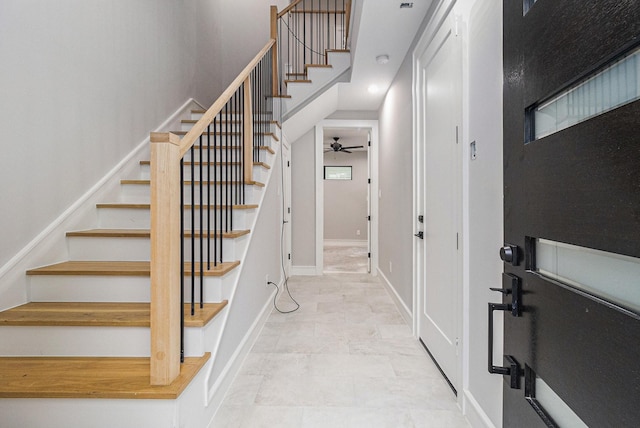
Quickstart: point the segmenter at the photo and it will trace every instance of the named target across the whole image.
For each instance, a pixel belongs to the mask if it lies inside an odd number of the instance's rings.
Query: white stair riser
[[[100,228],[139,228],[146,229],[150,228],[150,214],[148,209],[118,208],[100,208],[98,211],[98,222]],[[247,229],[251,223],[254,215],[255,209],[234,209],[232,217],[232,229]],[[191,227],[191,210],[185,210],[185,227]],[[199,213],[196,209],[195,218],[195,225],[199,225]],[[211,215],[211,225],[215,222],[213,209]],[[206,224],[206,217],[204,221]]]
[[[229,185],[211,185],[210,188],[205,184],[202,189],[203,199],[204,202],[211,201],[226,203],[228,194],[230,202],[237,203],[251,204],[256,203],[259,199],[263,187],[251,185],[240,186],[234,183]],[[120,195],[120,202],[129,203],[150,203],[150,184],[122,184]],[[188,204],[192,203],[191,185],[184,185],[184,201]],[[200,185],[194,186],[194,193],[196,204],[200,204]],[[209,198],[207,198],[207,190],[209,193]]]
[[[83,326],[2,326],[0,330],[0,354],[4,356],[90,356],[113,357],[148,357],[150,353],[150,332],[148,327],[123,327],[107,326],[103,327]],[[205,341],[206,335],[202,332],[216,329],[212,322],[205,328],[185,327],[185,357],[202,356],[205,351]]]
[[[258,165],[253,166],[253,180],[263,183],[265,182],[268,175],[268,169]],[[150,165],[140,165],[140,176],[135,178],[150,180]],[[192,178],[190,165],[188,165],[184,171],[184,180],[190,180]],[[220,180],[227,180],[227,175],[224,171],[222,172],[219,171],[215,173],[215,179]],[[194,165],[194,175],[197,181],[200,177],[199,165]],[[207,166],[203,164],[203,177],[207,178]],[[209,174],[211,180],[214,180],[214,171],[212,167]]]
[[[112,238],[94,237],[67,237],[70,259],[80,261],[101,261],[128,260],[141,261],[150,260],[150,238],[130,238],[116,237]],[[246,241],[244,237],[234,238],[222,238],[222,252],[226,260],[234,260]],[[185,238],[185,254],[187,258],[191,258],[191,238]],[[214,255],[214,245],[218,246],[217,252],[221,242],[210,237],[209,242],[211,248],[209,254]],[[197,258],[200,253],[200,244],[197,237],[195,241]],[[207,254],[207,241],[206,236],[203,242],[205,257]]]
[[[29,277],[29,287],[30,301],[39,302],[150,302],[150,280],[148,276],[87,276],[65,275],[38,275]]]
[[[64,275],[58,276],[30,276],[30,301],[37,302],[131,302],[148,303],[150,299],[150,281],[149,277],[138,276],[134,277],[128,276],[98,276]],[[211,303],[221,302],[224,295],[221,289],[230,289],[237,274],[238,267],[222,277],[205,277],[204,283],[205,289],[205,303]],[[185,276],[185,301],[190,300],[191,276]],[[199,285],[199,277],[196,277],[197,282]]]

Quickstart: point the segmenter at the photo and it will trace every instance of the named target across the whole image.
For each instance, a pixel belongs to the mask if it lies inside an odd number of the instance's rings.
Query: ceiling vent
[[[401,9],[406,8],[412,8],[413,6],[413,2],[404,2],[400,4],[400,7]]]

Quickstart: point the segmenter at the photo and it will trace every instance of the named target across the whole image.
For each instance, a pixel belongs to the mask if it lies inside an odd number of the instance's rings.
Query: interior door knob
[[[501,260],[514,266],[518,265],[519,254],[517,246],[509,244],[504,244],[506,245],[500,248],[500,256]]]

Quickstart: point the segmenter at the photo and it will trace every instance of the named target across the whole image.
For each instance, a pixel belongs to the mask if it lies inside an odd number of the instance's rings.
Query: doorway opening
[[[323,134],[323,188],[324,192],[323,273],[370,273],[369,250],[370,225],[369,216],[370,211],[369,200],[369,159],[368,152],[370,133],[368,129],[358,128],[339,128],[325,127]]]
[[[372,196],[378,194],[377,177],[377,160],[378,124],[377,120],[352,120],[328,119],[317,123],[315,130],[316,190],[316,274],[321,275],[326,272],[348,272],[377,274],[377,228],[378,198]],[[353,186],[353,193],[344,195],[344,191]],[[327,173],[331,177],[325,180],[325,166],[328,166]],[[327,244],[327,253],[325,258],[325,239]]]

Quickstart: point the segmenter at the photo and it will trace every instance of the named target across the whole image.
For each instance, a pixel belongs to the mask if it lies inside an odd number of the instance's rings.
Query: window
[[[324,180],[352,180],[352,166],[324,166]]]

